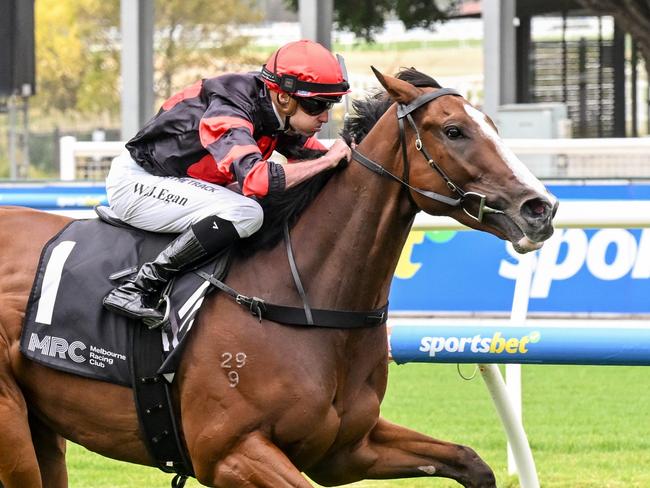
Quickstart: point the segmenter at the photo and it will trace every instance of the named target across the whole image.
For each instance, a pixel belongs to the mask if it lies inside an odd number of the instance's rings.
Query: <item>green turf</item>
[[[543,488],[650,488],[650,391],[647,367],[525,366],[523,371],[524,397],[524,420]],[[454,365],[412,365],[391,366],[388,393],[383,405],[383,413],[386,418],[439,438],[472,446],[494,468],[500,488],[518,487],[516,478],[508,477],[506,471],[505,440],[499,421],[480,377],[470,381],[461,380]],[[168,487],[170,477],[155,470],[104,459],[77,446],[70,445],[68,457],[71,488]],[[397,481],[365,481],[350,485],[359,488],[386,488],[453,487],[455,483],[435,478]],[[471,374],[472,365],[463,365],[462,372]],[[196,487],[201,486],[193,480],[185,486]]]

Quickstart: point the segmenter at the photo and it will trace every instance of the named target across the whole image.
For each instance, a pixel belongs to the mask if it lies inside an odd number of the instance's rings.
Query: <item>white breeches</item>
[[[181,233],[197,222],[209,216],[214,215],[232,222],[241,238],[245,238],[259,230],[263,221],[263,210],[256,201],[218,185],[187,177],[166,177],[154,176],[143,169],[133,160],[128,152],[124,152],[113,160],[106,182],[107,197],[111,208],[121,220],[135,227],[150,231],[168,233]]]

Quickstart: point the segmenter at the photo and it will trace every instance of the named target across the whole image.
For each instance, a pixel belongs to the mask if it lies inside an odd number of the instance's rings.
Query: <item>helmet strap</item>
[[[284,126],[284,132],[291,131],[293,131],[293,129],[290,124],[290,120],[291,116],[290,115],[286,115],[285,117]]]

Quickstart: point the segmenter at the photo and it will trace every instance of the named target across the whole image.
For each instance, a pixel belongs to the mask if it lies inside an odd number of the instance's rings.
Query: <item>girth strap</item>
[[[181,429],[174,407],[169,384],[157,371],[162,361],[160,331],[133,324],[131,365],[133,393],[141,431],[148,451],[157,464],[158,468],[167,473],[177,473],[172,486],[182,487],[187,476],[194,476],[193,467],[182,440]]]
[[[311,309],[313,323],[311,324],[307,321],[304,308],[280,305],[269,303],[259,297],[250,297],[240,294],[235,290],[206,272],[200,271],[193,271],[216,288],[234,298],[236,302],[246,308],[260,320],[265,319],[283,324],[298,326],[307,326],[327,328],[348,329],[373,327],[383,324],[387,319],[388,304],[376,310],[364,311],[349,311],[318,309]]]

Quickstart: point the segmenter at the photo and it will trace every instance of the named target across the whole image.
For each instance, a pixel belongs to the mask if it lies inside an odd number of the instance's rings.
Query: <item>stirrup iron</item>
[[[160,327],[164,329],[168,327],[169,323],[169,319],[171,308],[171,304],[168,293],[161,297],[158,307],[159,305],[164,303],[165,307],[165,311],[162,319],[158,320],[151,318],[143,318],[142,320],[145,325],[150,329],[154,329]]]

